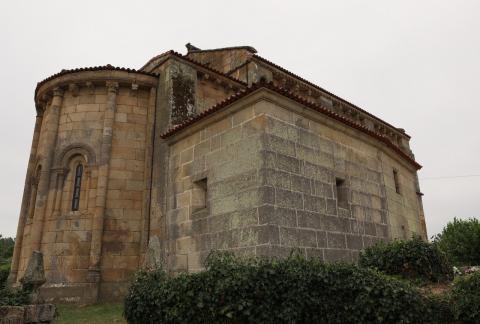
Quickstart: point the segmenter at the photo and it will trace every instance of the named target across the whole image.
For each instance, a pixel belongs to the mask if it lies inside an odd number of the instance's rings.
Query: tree
[[[7,262],[9,262],[9,260],[12,256],[15,242],[14,244],[14,239],[12,238],[4,238],[0,233],[0,264]]]
[[[444,251],[451,262],[456,265],[480,265],[480,223],[478,219],[473,218],[465,220],[454,218],[453,222],[449,222],[444,228],[441,233],[434,237],[434,243],[443,251]]]

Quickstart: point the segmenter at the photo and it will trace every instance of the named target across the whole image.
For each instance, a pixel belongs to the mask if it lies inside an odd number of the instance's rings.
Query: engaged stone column
[[[62,105],[64,91],[60,88],[55,88],[53,92],[53,98],[51,104],[47,107],[45,117],[44,124],[42,128],[42,132],[41,143],[39,143],[39,148],[38,153],[41,157],[40,163],[42,167],[41,170],[37,193],[31,238],[31,245],[32,251],[40,250],[44,219],[48,194],[49,190],[51,169],[54,156],[58,130],[61,105]]]
[[[23,241],[23,236],[25,221],[28,216],[29,203],[32,193],[32,184],[30,183],[33,178],[35,164],[34,166],[38,143],[41,127],[43,116],[40,114],[36,116],[35,126],[32,141],[30,154],[24,188],[18,225],[17,229],[15,246],[12,261],[10,274],[8,280],[8,284],[11,285],[16,282],[20,257]]]
[[[114,121],[116,106],[116,99],[119,86],[117,82],[107,82],[107,103],[104,118],[102,144],[98,166],[98,172],[97,191],[95,208],[95,212],[92,224],[92,237],[90,253],[89,280],[92,282],[99,282],[100,276],[100,265],[104,219],[106,201],[106,197],[108,186],[108,177],[112,143]]]
[[[144,263],[149,242],[150,220],[151,195],[152,183],[152,165],[155,143],[154,134],[155,136],[155,122],[156,96],[157,88],[153,86],[150,90],[148,114],[147,115],[148,120],[147,129],[146,142],[145,159],[144,180],[145,186],[143,194],[142,219],[142,228],[140,252],[140,264]]]
[[[66,170],[62,169],[58,169],[57,171],[56,169],[56,186],[55,190],[56,190],[54,199],[53,204],[53,215],[58,216],[60,212],[61,207],[61,203],[63,192],[64,177],[65,175]]]

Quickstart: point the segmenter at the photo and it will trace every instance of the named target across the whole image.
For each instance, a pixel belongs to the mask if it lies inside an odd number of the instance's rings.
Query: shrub
[[[0,263],[1,263],[11,258],[13,254],[14,246],[15,242],[13,238],[4,238],[0,233]]]
[[[0,265],[0,289],[3,289],[6,285],[10,270],[10,266],[7,264],[5,265]]]
[[[476,219],[463,220],[454,218],[453,222],[449,222],[442,232],[434,238],[434,243],[443,251],[444,251],[451,262],[456,265],[480,265],[480,222]]]
[[[455,280],[451,295],[454,306],[454,311],[455,317],[463,323],[480,323],[480,271],[465,277],[461,277]]]
[[[340,323],[380,323],[391,322],[414,323],[430,323],[443,322],[438,317],[440,307],[436,300],[423,296],[414,288],[407,283],[390,278],[373,270],[345,264],[324,264],[317,260],[307,260],[299,256],[292,256],[283,260],[239,259],[229,254],[213,254],[207,259],[205,271],[171,277],[162,270],[140,271],[131,286],[125,301],[125,316],[129,323]]]
[[[5,288],[0,289],[0,306],[17,306],[27,304],[29,303],[30,294],[31,290],[29,289],[12,289],[7,287],[3,287]]]
[[[453,268],[449,263],[444,253],[438,249],[436,245],[424,241],[418,237],[414,237],[410,240],[405,241],[397,240],[387,243],[381,242],[364,250],[360,256],[359,265],[365,267],[373,268],[390,275],[398,275],[408,279],[416,279],[434,282],[441,282],[453,279]]]

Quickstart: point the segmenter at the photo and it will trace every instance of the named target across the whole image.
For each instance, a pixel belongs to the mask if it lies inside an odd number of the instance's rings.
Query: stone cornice
[[[368,119],[371,120],[372,127],[375,131],[380,132],[389,137],[393,140],[397,137],[404,137],[410,139],[409,135],[405,133],[403,129],[400,129],[377,117],[361,108],[305,79],[266,59],[260,56],[255,54],[250,60],[265,67],[272,72],[274,80],[279,83],[282,78],[284,83],[290,82],[290,85],[284,84],[278,84],[278,86],[289,88],[293,85],[294,89],[287,89],[304,97],[310,97],[315,100],[319,100],[322,96],[327,100],[331,101],[332,108],[337,113],[353,116],[363,123]]]
[[[38,84],[35,93],[35,103],[38,111],[42,109],[43,103],[53,96],[53,92],[55,88],[72,91],[73,95],[77,94],[80,87],[86,87],[90,89],[90,93],[94,93],[95,86],[105,86],[107,82],[115,82],[120,86],[126,86],[131,88],[134,83],[138,89],[148,89],[152,87],[156,87],[158,82],[158,78],[155,74],[126,70],[108,68],[103,70],[99,68],[92,68],[91,70],[85,69],[77,71],[73,70],[66,73],[61,73]]]
[[[265,83],[261,82],[253,85],[246,90],[241,91],[197,115],[186,120],[181,124],[177,125],[161,135],[164,140],[192,126],[198,122],[216,113],[250,95],[263,89],[270,91],[276,94],[292,100],[308,108],[313,112],[320,113],[346,126],[360,131],[371,138],[376,139],[379,143],[383,143],[416,169],[420,169],[421,165],[416,162],[412,156],[402,150],[397,143],[393,142],[385,135],[371,130],[357,122],[325,108],[313,102],[308,101],[301,97],[284,89],[275,86],[271,83]]]

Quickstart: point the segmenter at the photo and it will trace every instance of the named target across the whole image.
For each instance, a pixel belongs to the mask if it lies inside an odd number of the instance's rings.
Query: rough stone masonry
[[[33,250],[43,252],[46,282],[41,289],[42,298],[48,301],[85,303],[123,298],[133,273],[144,264],[162,264],[171,272],[202,270],[203,261],[211,249],[228,250],[240,255],[285,256],[294,248],[307,256],[329,261],[341,260],[354,262],[363,248],[381,240],[409,237],[414,234],[427,238],[417,171],[420,167],[409,147],[410,136],[404,131],[261,57],[249,46],[202,50],[190,44],[186,55],[170,51],[154,57],[138,70],[105,66],[62,71],[38,83],[35,93],[36,120],[21,207],[10,281],[14,286],[22,278]]]

